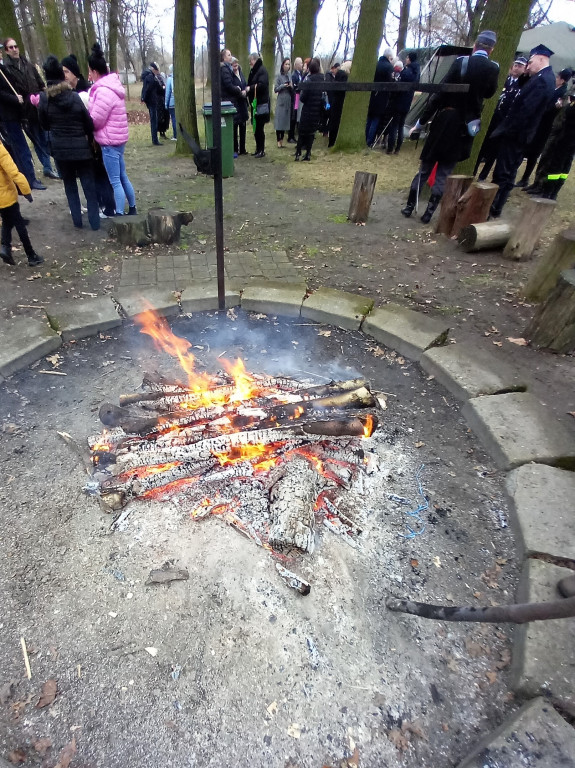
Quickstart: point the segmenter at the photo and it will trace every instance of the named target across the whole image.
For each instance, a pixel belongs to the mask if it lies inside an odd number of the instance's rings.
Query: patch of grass
[[[460,282],[461,282],[467,285],[471,285],[486,286],[492,284],[496,279],[492,274],[486,273],[478,273],[472,275],[461,278]]]
[[[319,251],[318,247],[314,246],[306,246],[306,252],[307,256],[311,258],[315,258],[317,255]]]
[[[348,219],[347,215],[343,214],[334,214],[329,216],[328,215],[327,220],[334,223],[347,223]]]
[[[463,311],[461,307],[455,305],[451,306],[447,305],[444,306],[437,306],[433,308],[442,315],[454,316],[459,314]]]

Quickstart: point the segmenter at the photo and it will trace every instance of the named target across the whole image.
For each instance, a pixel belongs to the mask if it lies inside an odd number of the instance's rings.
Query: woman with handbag
[[[323,94],[321,91],[309,90],[302,90],[300,96],[300,101],[302,105],[302,109],[299,127],[299,132],[294,161],[299,161],[303,148],[306,152],[303,161],[311,161],[311,152],[315,137],[315,133],[318,129],[320,125],[323,101]],[[313,82],[320,82],[324,81],[324,77],[321,73],[321,65],[318,58],[312,58],[309,63],[309,74],[304,81]]]
[[[254,133],[256,144],[256,151],[253,156],[256,158],[263,158],[265,155],[265,124],[270,121],[269,78],[267,71],[263,65],[261,57],[256,53],[250,53],[249,60],[251,69],[248,78],[247,90],[252,106],[252,114]]]

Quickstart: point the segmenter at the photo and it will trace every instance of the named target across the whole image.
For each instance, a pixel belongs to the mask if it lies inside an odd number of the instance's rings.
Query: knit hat
[[[150,66],[150,68],[155,70],[159,70],[158,64],[152,61],[149,66]]]
[[[61,63],[62,67],[66,67],[74,76],[78,78],[82,77],[82,76],[76,56],[74,54],[70,54],[70,55],[62,59]]]
[[[412,50],[408,51],[407,55],[412,63],[416,61],[418,56],[418,55],[416,50]]]
[[[481,31],[475,41],[479,43],[488,47],[493,48],[497,41],[497,37],[495,32],[490,30]]]
[[[43,64],[43,68],[47,81],[64,81],[65,79],[64,73],[62,67],[55,56],[49,55]]]

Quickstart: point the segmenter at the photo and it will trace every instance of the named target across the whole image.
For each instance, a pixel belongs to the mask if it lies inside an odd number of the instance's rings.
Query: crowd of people
[[[7,59],[0,66],[0,213],[2,220],[0,255],[3,262],[9,265],[16,264],[12,252],[12,231],[15,227],[31,266],[38,266],[44,259],[32,247],[18,201],[19,193],[32,203],[32,191],[43,191],[47,187],[36,177],[30,149],[26,140],[28,136],[43,167],[45,177],[62,180],[74,228],[83,228],[82,214],[85,209],[91,230],[100,229],[100,220],[109,216],[133,215],[137,213],[135,193],[126,171],[124,153],[128,137],[128,124],[124,88],[117,73],[110,72],[101,47],[95,44],[87,61],[89,82],[82,74],[80,66],[74,54],[61,60],[49,55],[43,65],[45,83],[36,69],[19,51],[15,39],[7,38],[3,44]],[[77,183],[79,179],[86,201],[86,209],[82,208]],[[51,168],[52,157],[57,170]]]
[[[347,81],[352,62],[334,63],[329,72],[322,73],[321,63],[318,57],[302,59],[298,56],[293,62],[288,58],[283,59],[273,87],[276,99],[273,125],[278,149],[282,149],[288,144],[296,145],[294,159],[309,161],[315,136],[318,131],[328,138],[328,146],[333,146],[337,138],[345,96],[343,91],[326,92],[320,90],[308,91],[300,89],[303,82]],[[234,157],[247,154],[245,142],[247,124],[250,119],[250,111],[256,146],[253,156],[258,159],[265,157],[266,136],[265,127],[271,120],[270,79],[259,53],[252,53],[249,57],[249,73],[246,81],[239,62],[227,48],[220,53],[221,70],[221,97],[223,101],[230,101],[236,109],[234,120]]]

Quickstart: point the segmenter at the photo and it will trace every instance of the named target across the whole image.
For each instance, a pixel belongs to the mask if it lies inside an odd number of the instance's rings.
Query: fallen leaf
[[[237,315],[233,307],[229,309],[228,309],[226,314],[228,318],[229,319],[233,321],[237,320]]]
[[[58,761],[54,767],[55,768],[69,768],[71,762],[76,752],[76,745],[75,738],[70,742],[66,745],[60,754]]]
[[[272,716],[276,714],[278,708],[277,701],[273,701],[267,708],[267,712]]]
[[[416,448],[420,448],[426,445],[425,444],[425,443],[421,441],[419,441],[414,444]]]
[[[410,561],[410,563],[411,567],[416,568],[419,566],[419,562],[417,559],[413,558]]]
[[[495,663],[496,670],[501,670],[508,666],[511,662],[511,652],[507,647],[501,652],[500,657],[501,657],[499,661]]]
[[[392,729],[387,732],[387,737],[392,744],[401,752],[406,751],[409,747],[410,743],[404,733],[398,729]]]
[[[21,749],[13,749],[8,755],[8,760],[15,765],[18,765],[26,761],[27,756],[25,751]]]
[[[523,338],[518,338],[506,337],[509,342],[519,346],[526,346],[528,345],[528,341],[527,341]]]
[[[497,341],[493,341],[492,343],[497,346],[502,348],[503,342]]]
[[[340,768],[356,768],[359,764],[359,751],[356,745],[351,756],[343,759],[340,763]]]
[[[449,670],[454,672],[458,672],[459,670],[458,664],[454,658],[450,658],[447,663],[447,666]]]
[[[45,756],[47,752],[52,746],[52,741],[47,737],[36,740],[33,744],[34,749],[41,757]]]
[[[106,265],[102,268],[104,272],[110,272],[112,268],[110,265]]]
[[[465,644],[466,648],[471,658],[477,658],[487,652],[485,647],[469,638],[465,638]]]
[[[56,354],[49,356],[46,357],[46,360],[52,364],[54,368],[55,368],[59,367],[62,361],[60,356],[57,352]]]
[[[318,335],[322,336],[327,337],[331,336],[331,330],[323,330],[323,329],[318,331]]]
[[[424,733],[421,729],[416,723],[412,723],[408,721],[404,721],[402,724],[401,729],[404,733],[410,733],[417,737],[422,739],[427,740],[427,738]]]
[[[25,279],[28,281],[32,281],[38,279],[40,279],[42,275],[40,273],[36,273],[36,274],[30,276]]]
[[[292,737],[298,739],[301,737],[301,727],[296,723],[292,723],[287,730],[287,734]]]
[[[434,565],[438,568],[442,567],[441,566],[441,561],[439,557],[437,556],[435,556],[432,561]]]
[[[399,356],[396,361],[399,365],[404,365],[406,361],[405,360],[403,357]]]
[[[486,676],[490,684],[491,685],[495,683],[497,679],[497,675],[496,671],[492,670],[486,672]]]
[[[44,683],[42,687],[42,691],[36,707],[41,708],[51,705],[55,699],[58,691],[57,681],[54,679],[50,679]]]
[[[496,563],[491,569],[487,569],[482,575],[481,573],[480,579],[491,589],[499,589],[499,586],[497,582],[497,578],[501,572],[501,566]]]

